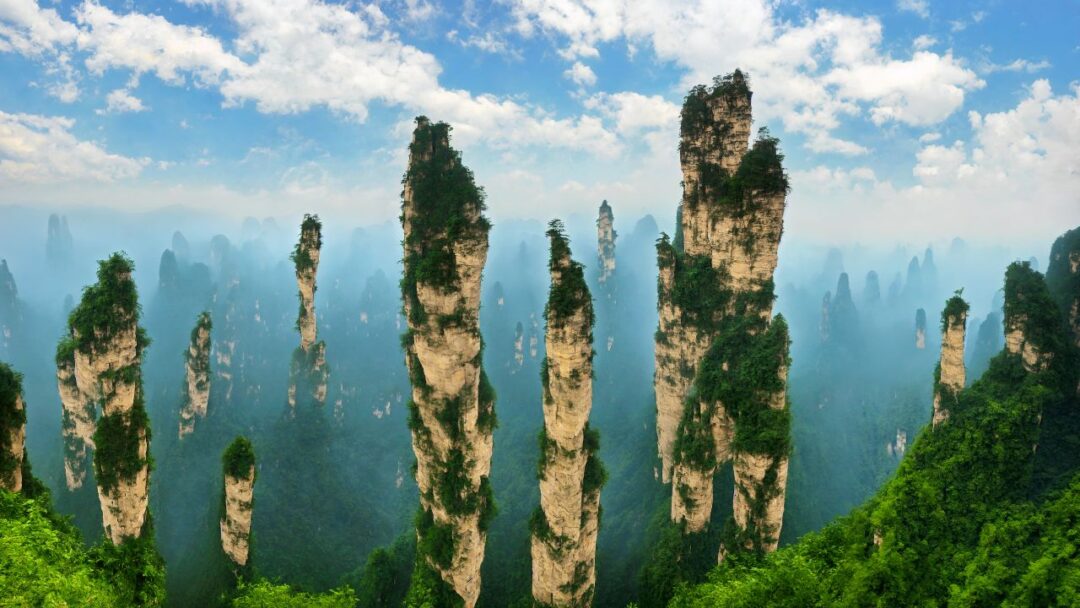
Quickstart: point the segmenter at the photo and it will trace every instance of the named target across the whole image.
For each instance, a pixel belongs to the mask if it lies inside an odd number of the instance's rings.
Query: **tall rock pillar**
[[[243,437],[237,437],[229,446],[223,456],[224,506],[220,521],[220,537],[223,551],[236,566],[243,567],[247,565],[249,557],[255,474],[255,455],[250,441]]]
[[[409,423],[416,460],[416,478],[420,492],[420,512],[417,517],[418,561],[414,582],[432,579],[460,598],[466,608],[475,606],[480,593],[480,574],[489,523],[495,508],[489,481],[494,423],[494,393],[482,368],[482,342],[478,321],[482,274],[487,255],[490,224],[484,216],[483,191],[475,185],[472,172],[462,164],[460,154],[449,145],[450,126],[420,117],[416,122],[403,189],[401,218],[404,232],[404,275],[401,285],[408,330],[402,339],[412,386]]]
[[[68,319],[72,341],[76,386],[91,401],[101,403],[102,413],[94,435],[94,465],[105,532],[114,544],[121,544],[125,539],[141,537],[147,517],[149,482],[149,422],[145,408],[141,374],[141,362],[143,351],[149,342],[139,324],[139,309],[132,262],[119,253],[99,263],[98,282],[84,290],[81,302]]]
[[[305,214],[301,227],[300,236],[292,254],[299,291],[300,306],[296,326],[301,336],[299,348],[293,352],[288,399],[290,407],[296,407],[298,393],[306,396],[319,405],[325,405],[329,372],[325,354],[325,342],[317,341],[317,325],[314,298],[316,290],[316,277],[322,244],[321,229],[322,225],[317,215]]]
[[[596,453],[599,447],[598,432],[589,429],[588,420],[592,403],[592,332],[594,320],[592,300],[584,278],[583,266],[573,260],[562,224],[556,220],[552,222],[547,233],[551,243],[550,275],[551,285],[546,310],[546,357],[542,365],[544,428],[541,435],[540,507],[531,519],[532,596],[539,605],[561,607],[591,606],[596,578],[595,560],[599,518],[600,489],[605,479],[605,473]]]
[[[736,484],[734,500],[737,545],[772,550],[779,535],[785,497],[790,420],[786,399],[788,332],[782,316],[772,320],[773,284],[788,186],[777,141],[764,130],[750,148],[751,94],[744,75],[738,71],[689,92],[682,110],[680,153],[683,177],[683,196],[678,215],[680,239],[673,243],[663,236],[658,242],[658,303],[660,323],[656,343],[656,378],[658,442],[665,480],[673,481],[671,518],[689,534],[705,530],[711,516],[714,473],[719,465],[734,460]]]
[[[57,383],[62,409],[62,433],[64,444],[64,465],[66,486],[69,491],[75,491],[83,486],[88,468],[91,464],[94,434],[96,430],[96,403],[80,390],[76,377],[75,350],[75,340],[69,337],[60,341],[57,348],[56,362],[57,368]]]
[[[25,452],[26,426],[26,411],[22,391],[22,377],[5,363],[0,363],[0,487],[11,492],[20,492],[23,487],[23,468]]]
[[[948,419],[950,405],[955,402],[956,397],[965,385],[965,370],[964,355],[967,313],[970,306],[963,300],[959,291],[947,301],[941,317],[942,337],[940,360],[937,370],[933,401],[933,426],[936,426]]]
[[[204,418],[207,412],[210,390],[210,376],[209,369],[210,361],[212,321],[209,312],[203,312],[199,316],[191,334],[189,347],[185,356],[185,401],[180,413],[179,438],[183,439],[184,436],[193,432],[196,418]]]
[[[606,284],[614,275],[616,267],[615,250],[615,240],[617,235],[613,227],[614,218],[612,208],[605,199],[599,209],[597,224],[598,248],[599,276],[598,280],[601,285]]]

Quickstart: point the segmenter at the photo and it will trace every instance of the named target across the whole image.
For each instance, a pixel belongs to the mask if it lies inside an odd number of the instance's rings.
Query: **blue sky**
[[[455,142],[488,192],[491,214],[498,219],[592,213],[603,197],[629,218],[649,211],[667,225],[679,198],[678,107],[688,87],[741,66],[752,77],[755,122],[781,138],[793,184],[787,217],[788,237],[814,242],[929,241],[959,236],[976,241],[1044,242],[1080,221],[1080,5],[1066,0],[1041,2],[912,0],[820,2],[748,0],[533,0],[465,1],[182,0],[177,2],[0,0],[0,204],[87,205],[142,209],[179,205],[234,215],[295,217],[307,210],[361,224],[395,217],[411,118],[422,113],[455,125]]]

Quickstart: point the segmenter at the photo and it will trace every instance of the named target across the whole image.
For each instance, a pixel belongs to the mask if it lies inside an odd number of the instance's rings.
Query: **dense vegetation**
[[[25,407],[17,407],[18,403],[22,396],[22,375],[12,369],[8,364],[0,362],[0,487],[10,487],[14,480],[14,472],[22,467],[22,454],[13,453],[12,444],[15,434],[26,424],[26,416]]]
[[[1055,347],[1053,362],[1046,370],[1026,371],[1018,355],[1002,352],[981,379],[959,394],[948,421],[935,429],[924,428],[893,479],[866,504],[831,525],[766,558],[752,555],[733,556],[716,569],[704,586],[682,588],[673,606],[837,606],[841,605],[1072,606],[1080,596],[1080,555],[1077,548],[1077,525],[1080,520],[1080,477],[1076,468],[1052,484],[1041,483],[1040,468],[1047,466],[1035,455],[1066,439],[1074,444],[1080,429],[1075,416],[1063,415],[1061,405],[1075,410],[1077,369],[1071,360],[1072,346],[1050,336],[1063,336],[1059,309],[1045,298],[1046,288],[1041,276],[1023,264],[1014,264],[1006,274],[1006,309],[1042,321],[1038,327],[1029,321],[1024,327]],[[1047,434],[1040,429],[1055,427],[1067,431]]]

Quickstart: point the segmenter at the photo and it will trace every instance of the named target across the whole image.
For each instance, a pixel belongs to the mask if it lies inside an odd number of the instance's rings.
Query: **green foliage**
[[[358,606],[365,608],[401,608],[409,586],[411,572],[415,563],[416,543],[415,534],[405,533],[400,536],[387,548],[378,548],[369,555],[357,587]]]
[[[15,472],[22,464],[19,455],[12,454],[12,447],[13,434],[25,425],[26,421],[25,407],[16,407],[22,395],[22,375],[12,369],[8,364],[0,362],[0,482],[10,486]]]
[[[571,252],[563,223],[558,219],[550,221],[546,234],[550,242],[550,251],[549,270],[553,274],[545,310],[545,317],[549,327],[553,325],[558,326],[567,322],[575,315],[580,312],[584,315],[580,331],[588,333],[588,339],[591,344],[594,315],[591,295],[585,280],[583,265],[571,259]]]
[[[95,568],[87,554],[76,530],[64,521],[57,523],[50,514],[44,501],[30,500],[16,494],[0,490],[0,596],[4,605],[17,606],[90,606],[108,608],[128,605],[108,582],[105,574]]]
[[[405,608],[463,608],[464,602],[452,589],[432,568],[418,557],[408,592],[404,604]]]
[[[69,318],[69,325],[72,330],[75,348],[88,355],[108,344],[110,340],[120,332],[129,329],[136,320],[140,311],[135,284],[131,277],[134,270],[134,263],[121,251],[100,262],[97,274],[98,282],[85,288],[80,304],[72,312]],[[139,330],[138,343],[140,352],[149,342]]]
[[[477,426],[482,432],[489,433],[493,432],[498,425],[497,419],[494,406],[497,398],[496,392],[485,371],[481,368],[480,373],[478,391],[478,405]]]
[[[1010,606],[1075,605],[1080,582],[1077,524],[1080,511],[1080,477],[1075,469],[1068,490],[1051,496],[1032,494],[1036,458],[1033,447],[1040,443],[1040,422],[1055,403],[1076,403],[1073,395],[1059,391],[1054,372],[1027,373],[1017,357],[997,356],[981,379],[958,395],[948,424],[918,435],[893,479],[866,504],[819,532],[764,558],[750,554],[730,555],[703,586],[682,588],[671,606],[686,608],[721,605],[744,606]]]
[[[248,584],[241,582],[237,591],[237,596],[232,603],[233,608],[352,608],[357,601],[352,589],[346,586],[321,594],[306,593],[292,590],[288,585],[280,585],[263,580]]]
[[[453,528],[449,525],[435,521],[432,512],[420,506],[415,521],[418,536],[417,559],[429,559],[435,564],[442,568],[448,568],[451,564],[454,552],[455,542]]]
[[[322,224],[317,215],[305,214],[301,226],[300,237],[289,258],[294,262],[297,277],[305,274],[314,269],[315,263],[310,254],[311,251],[321,249],[322,243],[322,237],[321,232]]]
[[[153,524],[148,515],[140,537],[125,539],[120,545],[115,545],[106,538],[90,550],[89,555],[98,571],[106,574],[111,585],[125,601],[125,605],[138,606],[162,606],[165,602],[165,563],[156,550]]]
[[[1073,302],[1080,298],[1080,272],[1073,273],[1071,266],[1071,260],[1076,256],[1080,256],[1080,227],[1070,230],[1055,240],[1051,249],[1050,258],[1045,277],[1046,283],[1053,298],[1062,312],[1066,313],[1071,309]]]
[[[954,295],[947,300],[941,315],[941,331],[944,332],[948,326],[950,318],[960,319],[962,315],[966,324],[966,315],[970,308],[969,304],[962,298],[963,289],[958,289]]]
[[[141,386],[136,391],[136,403],[129,412],[103,415],[99,420],[94,436],[95,451],[94,460],[95,475],[99,488],[106,493],[115,489],[121,479],[131,479],[145,466],[151,466],[150,456],[140,457],[140,447],[144,438],[148,444],[150,437],[149,419],[141,400]]]
[[[1014,262],[1007,268],[1005,276],[1005,297],[1004,310],[1007,329],[1014,323],[1019,323],[1026,340],[1040,352],[1050,354],[1055,368],[1072,367],[1073,350],[1063,330],[1064,326],[1061,313],[1053,299],[1042,275],[1033,269],[1028,262]],[[1064,363],[1062,359],[1067,359],[1069,363]]]
[[[590,428],[587,423],[584,433],[583,448],[588,455],[584,472],[582,490],[586,496],[599,491],[607,481],[608,474],[598,454],[600,447],[600,438],[598,430]]]
[[[251,443],[245,436],[237,436],[231,443],[223,454],[222,460],[224,475],[237,478],[247,478],[252,469],[255,465],[255,453]]]

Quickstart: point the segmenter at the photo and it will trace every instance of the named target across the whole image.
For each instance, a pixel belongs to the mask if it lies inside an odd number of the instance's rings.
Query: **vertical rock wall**
[[[531,519],[532,595],[538,604],[552,606],[588,606],[592,603],[596,577],[595,560],[597,535],[599,527],[599,501],[604,472],[596,454],[599,442],[596,432],[589,429],[588,420],[592,405],[593,307],[582,266],[571,259],[569,246],[561,223],[554,221],[548,232],[551,243],[551,285],[547,307],[546,358],[542,367],[544,427],[541,437],[542,449],[540,479],[541,506]]]
[[[198,318],[195,328],[192,330],[189,347],[185,356],[185,401],[180,413],[179,434],[180,439],[194,431],[196,418],[206,417],[210,390],[210,373],[209,369],[211,345],[210,333],[212,328],[212,322],[208,312],[202,312]]]
[[[148,342],[138,323],[139,310],[135,285],[132,278],[133,264],[121,254],[116,254],[99,264],[97,283],[85,289],[81,303],[72,313],[69,322],[74,348],[75,381],[79,391],[91,401],[102,404],[102,414],[93,438],[96,449],[94,464],[105,532],[115,545],[126,539],[141,536],[147,514],[149,483],[149,425],[144,403],[141,375],[141,354]]]
[[[489,223],[483,216],[483,194],[449,142],[449,124],[433,123],[422,117],[417,119],[403,188],[404,272],[401,289],[409,328],[403,339],[412,387],[409,423],[416,460],[416,478],[420,492],[420,512],[417,518],[418,567],[430,570],[471,608],[475,605],[480,593],[480,574],[489,523],[495,509],[489,481],[494,423],[494,393],[481,367],[482,342],[478,322],[481,277],[487,256]]]
[[[924,308],[920,308],[916,310],[915,333],[915,348],[921,350],[925,349],[926,341],[926,314]]]
[[[955,402],[956,396],[965,387],[965,371],[964,354],[968,305],[960,296],[959,292],[948,300],[942,314],[942,342],[940,360],[938,367],[933,400],[933,427],[948,419],[950,405]]]
[[[316,289],[316,278],[322,242],[321,225],[318,216],[306,214],[302,224],[299,240],[291,257],[294,262],[299,292],[300,306],[296,325],[301,337],[299,348],[293,354],[290,371],[290,382],[288,392],[289,407],[296,407],[298,394],[302,395],[318,405],[325,405],[329,372],[326,362],[324,341],[317,342],[317,330],[314,297]]]
[[[91,464],[91,451],[94,447],[93,438],[96,428],[96,404],[81,391],[76,380],[75,369],[74,340],[65,339],[58,345],[56,362],[57,366],[57,383],[62,409],[62,433],[64,444],[64,465],[66,486],[69,491],[80,489],[85,481],[87,469]]]
[[[0,363],[0,487],[11,492],[21,492],[23,485],[23,463],[25,452],[26,426],[26,411],[22,393],[22,377],[5,363]]]
[[[1031,372],[1044,371],[1050,364],[1056,351],[1061,349],[1060,345],[1054,344],[1053,334],[1042,329],[1061,322],[1053,316],[1058,305],[1052,300],[1042,275],[1033,269],[1029,262],[1016,262],[1007,267],[1005,281],[1004,323],[1005,327],[1005,347],[1008,352],[1020,357],[1025,368]]]
[[[744,76],[738,71],[707,86],[695,87],[687,97],[682,112],[680,152],[684,189],[679,215],[679,239],[673,244],[663,237],[658,242],[658,306],[660,320],[656,343],[656,378],[658,441],[664,480],[673,482],[671,517],[688,532],[701,532],[708,524],[712,510],[713,478],[718,466],[734,458],[736,478],[734,502],[739,545],[774,549],[781,525],[786,484],[789,418],[786,402],[787,328],[781,317],[772,320],[773,284],[788,184],[776,140],[764,131],[749,149],[751,95]],[[746,377],[765,378],[753,386],[744,385]]]
[[[222,549],[233,563],[242,567],[248,564],[253,506],[253,493],[256,474],[254,451],[249,441],[243,437],[237,437],[223,455],[224,507],[219,524]]]
[[[597,224],[598,248],[599,275],[598,280],[601,286],[614,276],[616,266],[615,251],[615,240],[617,235],[613,227],[613,209],[605,199],[600,206]]]

